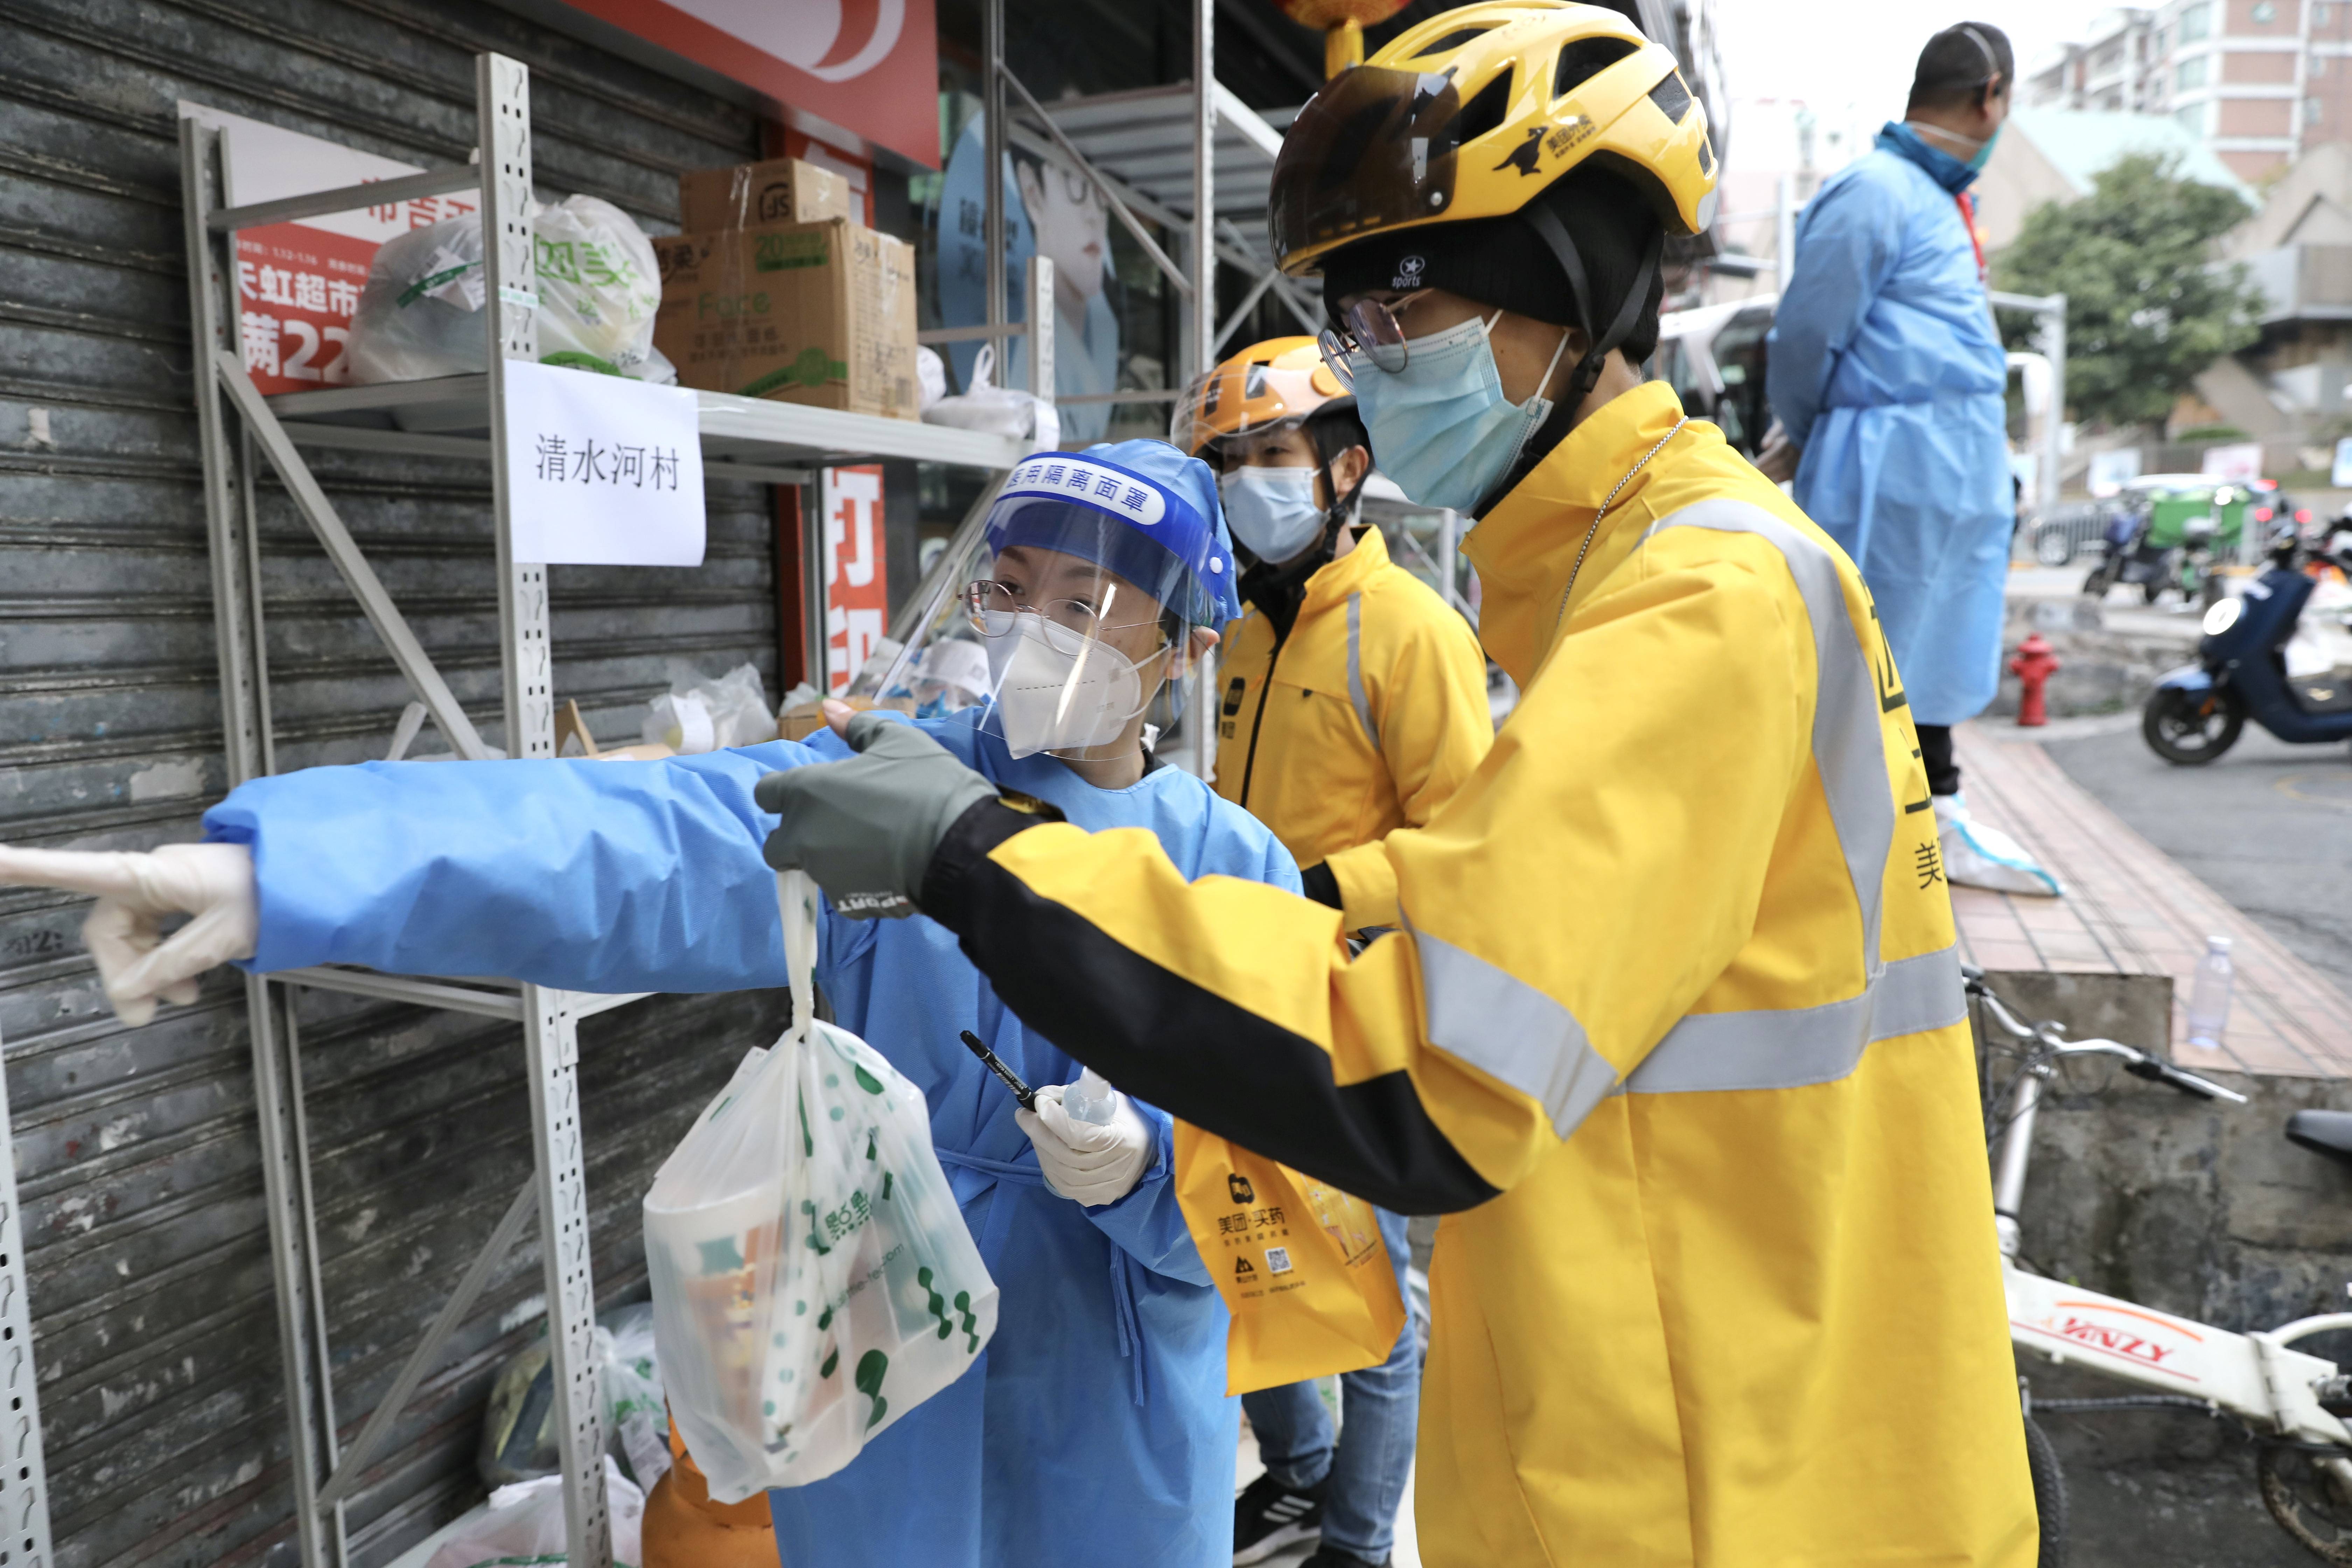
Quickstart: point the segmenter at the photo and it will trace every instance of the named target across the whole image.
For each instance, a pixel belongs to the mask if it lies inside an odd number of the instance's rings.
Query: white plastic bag
[[[668,1426],[656,1360],[650,1304],[622,1307],[601,1318],[593,1336],[593,1355],[598,1364],[610,1453],[621,1458],[635,1483],[647,1491],[669,1466]],[[548,1346],[543,1334],[508,1361],[492,1385],[477,1458],[478,1473],[494,1489],[556,1473],[561,1463]]]
[[[757,744],[777,738],[776,715],[766,707],[763,685],[755,667],[748,662],[712,680],[680,661],[674,661],[672,691],[654,699],[640,734],[646,743],[666,744],[680,755]]]
[[[736,1503],[766,1488],[803,1485],[840,1470],[878,1433],[970,1368],[995,1328],[998,1297],[932,1148],[923,1095],[861,1039],[811,1016],[817,917],[815,885],[796,871],[778,879],[795,1024],[772,1048],[753,1050],[658,1172],[643,1205],[659,1359],[672,1414],[716,1500]]]
[[[658,271],[650,241],[625,212],[595,197],[578,195],[533,212],[540,360],[665,384],[676,381],[675,368],[653,347],[652,334],[660,296]],[[378,249],[352,321],[348,353],[352,379],[362,384],[404,381],[481,372],[487,363],[487,300],[479,216],[470,214],[397,237]]]
[[[961,395],[941,397],[922,408],[919,417],[925,422],[1028,441],[1030,452],[1057,449],[1061,437],[1058,413],[1053,404],[1024,391],[996,387],[992,383],[994,344],[984,344],[975,357],[971,389]]]
[[[444,1541],[427,1561],[425,1568],[487,1568],[490,1565],[565,1562],[567,1553],[567,1531],[561,1476],[549,1476],[498,1488],[490,1496],[488,1510]],[[613,1557],[617,1568],[634,1568],[642,1562],[642,1530],[646,1494],[621,1474],[619,1468],[608,1456],[604,1461]]]

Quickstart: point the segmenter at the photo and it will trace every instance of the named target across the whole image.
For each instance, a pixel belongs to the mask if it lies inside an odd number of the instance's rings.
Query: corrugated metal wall
[[[487,6],[394,0],[0,0],[0,842],[127,848],[190,837],[224,784],[190,376],[173,104],[184,98],[423,164],[464,160],[472,132],[473,51],[495,47],[531,66],[541,186],[604,195],[659,230],[674,228],[676,172],[753,155],[758,129],[745,111]],[[58,1562],[66,1565],[289,1561],[285,1440],[242,994],[217,974],[199,1005],[125,1031],[105,1008],[76,934],[82,906],[40,894],[0,891],[0,1008],[26,1215]],[[530,1168],[530,1140],[518,1030],[478,1019],[312,993],[302,998],[304,1056],[339,1413],[347,1438]],[[712,673],[750,658],[775,690],[775,566],[766,492],[714,490],[709,564],[695,574],[556,570],[557,688],[614,732],[682,656]],[[608,1300],[641,1279],[635,1213],[646,1176],[746,1044],[773,1036],[780,997],[660,998],[593,1019],[582,1031],[596,1271]],[[496,719],[499,679],[486,476],[458,465],[320,457],[331,494],[478,721]],[[279,767],[380,755],[406,694],[284,495],[265,485],[261,504]],[[498,1362],[530,1335],[540,1268],[528,1247],[509,1262],[349,1515],[363,1562],[380,1562],[471,1500],[478,1406]]]

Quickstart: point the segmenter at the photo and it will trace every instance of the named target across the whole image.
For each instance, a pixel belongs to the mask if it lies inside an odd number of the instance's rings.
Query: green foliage
[[[2248,432],[2238,426],[2223,424],[2204,426],[2179,431],[2172,438],[2178,444],[2191,445],[2249,441],[2253,438]]]
[[[2207,366],[2255,340],[2262,297],[2241,264],[2214,265],[2214,241],[2250,215],[2241,198],[2227,190],[2179,177],[2174,159],[2135,154],[2097,175],[2092,194],[2070,205],[2044,204],[2029,215],[2016,240],[1996,258],[1995,287],[2040,296],[2062,291],[2068,297],[2066,394],[2070,410],[2078,419],[2116,425],[2159,422]],[[2032,323],[2005,312],[2002,328],[2011,348],[2032,348]]]

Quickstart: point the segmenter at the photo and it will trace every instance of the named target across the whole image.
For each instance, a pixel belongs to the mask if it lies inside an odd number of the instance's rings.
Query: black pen
[[[982,1064],[1006,1085],[1023,1109],[1034,1110],[1036,1091],[1025,1083],[1014,1073],[971,1030],[960,1031],[962,1041]]]

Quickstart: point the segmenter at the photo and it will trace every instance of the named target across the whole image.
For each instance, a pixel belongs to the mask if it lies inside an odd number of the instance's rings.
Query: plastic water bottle
[[[1112,1120],[1115,1106],[1113,1088],[1091,1068],[1085,1068],[1079,1079],[1066,1088],[1062,1104],[1072,1120],[1096,1125],[1107,1124]]]
[[[2222,936],[2209,936],[2208,952],[2197,965],[2188,1007],[2189,1044],[2212,1050],[2221,1047],[2229,1010],[2233,971],[2230,956],[2231,939]]]

